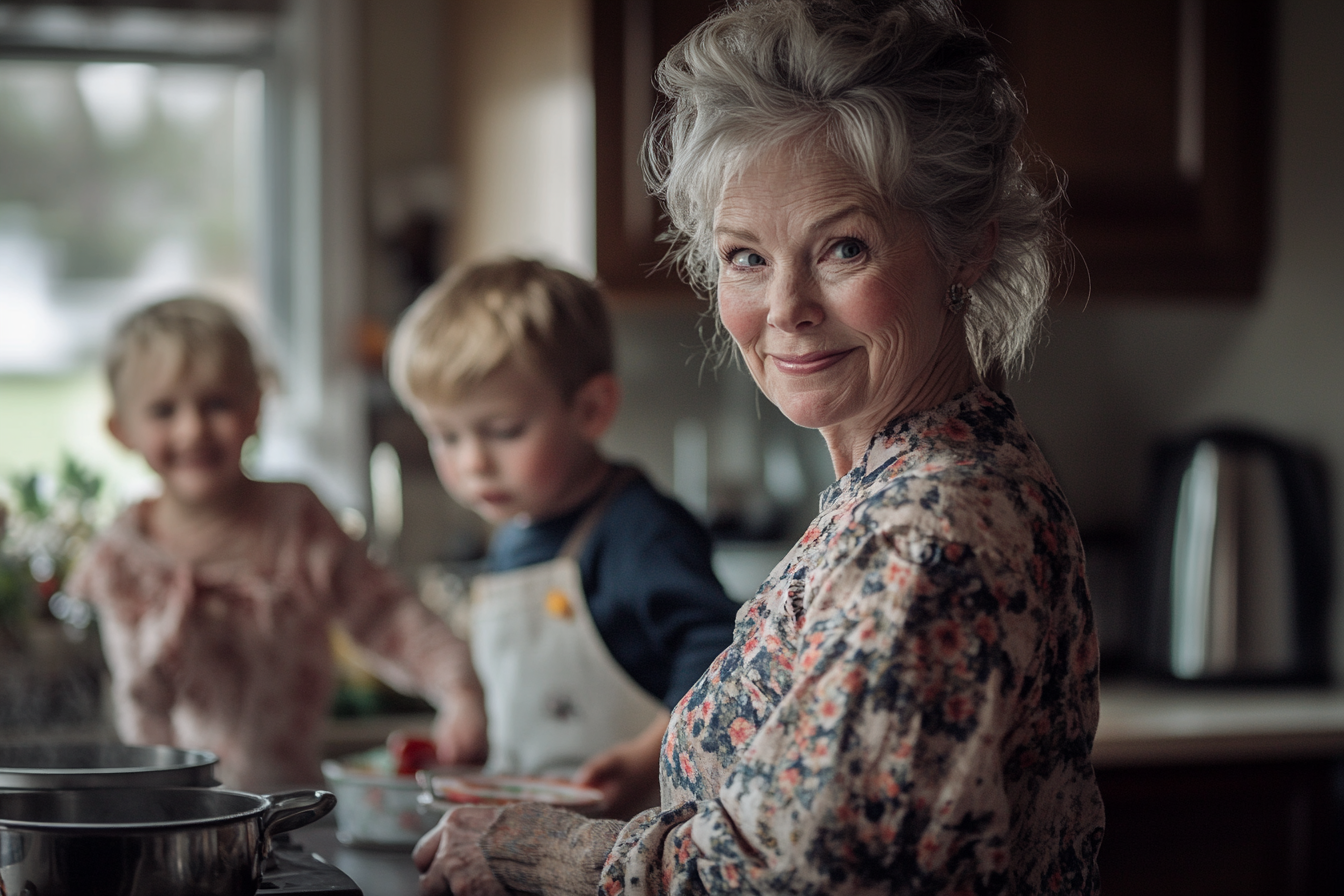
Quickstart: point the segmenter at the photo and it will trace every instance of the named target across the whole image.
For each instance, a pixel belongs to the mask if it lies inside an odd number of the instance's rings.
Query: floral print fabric
[[[755,893],[1096,894],[1096,862],[1104,816],[1089,757],[1098,718],[1098,654],[1077,527],[1050,470],[1006,397],[979,386],[935,410],[897,419],[874,437],[862,461],[823,495],[820,515],[738,616],[733,642],[677,706],[662,748],[662,810],[646,812],[624,827],[604,870],[600,889],[607,894]]]
[[[319,765],[324,727],[335,683],[329,626],[340,623],[364,649],[370,668],[391,685],[421,692],[438,704],[461,681],[474,682],[468,648],[393,575],[370,561],[363,546],[349,539],[307,486],[290,483],[261,483],[266,519],[258,527],[234,534],[235,557],[189,564],[169,555],[144,535],[148,501],[128,508],[87,550],[68,588],[96,606],[105,657],[110,669],[117,730],[124,742],[210,749],[220,757],[215,775],[227,786],[259,793],[323,783]]]

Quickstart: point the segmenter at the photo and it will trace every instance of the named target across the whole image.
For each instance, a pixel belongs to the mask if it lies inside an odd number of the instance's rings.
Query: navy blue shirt
[[[711,540],[703,527],[680,503],[658,492],[642,474],[613,497],[578,558],[587,604],[600,636],[617,662],[640,686],[671,709],[692,686],[718,654],[730,644],[738,604],[728,598],[711,569]],[[485,561],[489,572],[502,572],[553,560],[572,529],[596,497],[562,516],[528,525],[504,524],[494,535]]]

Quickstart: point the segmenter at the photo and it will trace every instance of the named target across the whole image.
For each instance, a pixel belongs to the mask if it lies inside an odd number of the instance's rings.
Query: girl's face
[[[221,358],[203,357],[186,358],[184,350],[170,351],[165,348],[132,360],[124,368],[115,387],[115,410],[108,429],[125,447],[141,455],[163,482],[165,496],[182,504],[197,507],[228,499],[245,478],[240,465],[244,442],[256,432],[261,395],[238,382]]]

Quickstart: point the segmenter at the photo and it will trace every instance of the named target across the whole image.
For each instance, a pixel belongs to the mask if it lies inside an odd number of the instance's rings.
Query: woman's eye
[[[856,239],[845,239],[836,244],[832,251],[834,257],[841,260],[847,260],[855,258],[862,254],[865,249],[865,245],[860,241]]]
[[[160,420],[167,419],[172,417],[175,409],[173,402],[163,401],[151,403],[148,410],[151,418]]]
[[[742,249],[733,251],[730,257],[730,261],[734,266],[743,267],[753,267],[765,264],[765,260],[760,254],[748,249]]]
[[[505,441],[519,438],[524,433],[526,426],[523,422],[495,426],[489,430],[488,435],[492,438]]]

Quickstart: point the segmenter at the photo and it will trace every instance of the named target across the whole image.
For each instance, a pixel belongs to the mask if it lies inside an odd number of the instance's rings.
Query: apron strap
[[[632,466],[614,465],[613,469],[595,501],[582,516],[566,538],[556,556],[578,560],[593,530],[601,519],[611,501],[628,485],[639,477],[639,471]]]

